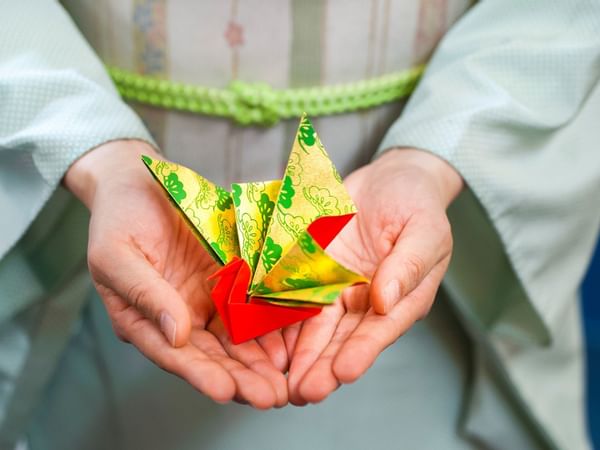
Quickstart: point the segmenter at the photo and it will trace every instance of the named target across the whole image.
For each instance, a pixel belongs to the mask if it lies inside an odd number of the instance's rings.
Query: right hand
[[[389,150],[376,160],[352,173],[344,182],[357,207],[358,213],[327,249],[328,253],[343,264],[372,279],[371,284],[347,288],[335,304],[327,307],[318,315],[302,323],[290,326],[284,332],[288,348],[292,349],[288,385],[290,401],[297,405],[321,402],[342,383],[352,383],[364,374],[382,352],[428,313],[434,301],[437,290],[447,269],[452,254],[452,237],[446,209],[463,187],[463,181],[459,173],[443,160],[425,151],[413,149]]]
[[[141,141],[116,141],[101,146],[80,158],[67,172],[63,183],[91,210],[88,250],[88,263],[93,282],[104,303],[118,337],[134,345],[147,357],[160,367],[183,378],[198,390],[218,402],[239,401],[261,409],[284,405],[288,402],[286,380],[282,372],[287,368],[287,352],[280,332],[274,332],[255,340],[234,346],[215,312],[206,278],[217,270],[217,266],[202,247],[143,165],[140,159],[142,153],[160,158],[150,146]]]

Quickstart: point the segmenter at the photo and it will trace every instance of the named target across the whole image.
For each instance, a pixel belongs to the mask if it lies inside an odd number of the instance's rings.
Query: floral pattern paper
[[[366,278],[348,269],[330,257],[309,232],[309,226],[318,218],[341,216],[355,213],[356,209],[309,119],[304,115],[301,120],[282,180],[233,184],[230,192],[212,183],[188,168],[144,156],[143,161],[183,215],[205,248],[218,263],[227,264],[239,256],[249,265],[252,275],[247,294],[278,305],[296,306],[331,305],[344,289],[351,285],[368,282]]]

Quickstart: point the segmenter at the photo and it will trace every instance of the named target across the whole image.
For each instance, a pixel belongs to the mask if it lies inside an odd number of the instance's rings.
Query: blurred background
[[[596,450],[600,450],[600,385],[598,381],[600,377],[600,270],[600,242],[596,248],[595,254],[583,285],[583,314],[585,325],[585,330],[587,343],[588,365],[587,369],[588,389],[588,407],[589,427]]]

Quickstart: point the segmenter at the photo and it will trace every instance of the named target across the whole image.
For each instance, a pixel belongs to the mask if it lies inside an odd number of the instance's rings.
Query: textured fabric
[[[66,2],[82,30],[107,63],[177,81],[223,86],[238,77],[246,81],[263,81],[277,87],[317,85],[355,80],[409,67],[424,60],[444,31],[464,9],[465,3],[426,0],[410,2],[373,1],[279,2],[275,5],[243,2],[188,3],[153,0],[126,2]],[[31,434],[33,445],[64,447],[75,441],[48,435],[48,431],[60,426],[60,413],[81,396],[101,396],[84,387],[68,396],[67,387],[80,371],[92,372],[89,365],[106,364],[113,368],[114,383],[124,387],[133,382],[139,395],[127,396],[128,387],[117,388],[114,398],[123,402],[121,413],[126,419],[147,410],[148,401],[159,402],[152,416],[163,425],[145,439],[128,430],[125,420],[104,419],[104,415],[114,407],[97,400],[99,411],[84,420],[80,437],[74,438],[81,446],[92,445],[90,437],[124,435],[125,446],[161,446],[163,437],[194,447],[198,434],[218,446],[234,448],[251,441],[259,448],[266,443],[253,435],[251,429],[271,429],[275,441],[283,438],[292,417],[314,431],[314,447],[335,447],[329,436],[339,428],[356,430],[347,437],[356,447],[364,447],[361,420],[341,423],[338,418],[347,411],[354,394],[341,390],[339,402],[333,398],[314,414],[305,415],[293,409],[261,415],[231,406],[238,425],[223,437],[219,427],[223,408],[190,397],[186,388],[167,399],[149,398],[142,393],[162,387],[171,392],[162,376],[158,382],[156,372],[146,364],[129,381],[119,362],[133,359],[111,349],[101,361],[91,362],[84,352],[70,351],[69,370],[61,370]],[[141,107],[140,112],[172,159],[186,164],[224,184],[233,181],[278,177],[287,156],[296,121],[266,130],[241,129],[224,121]],[[440,424],[424,404],[422,409],[403,395],[391,395],[386,383],[388,371],[401,374],[397,382],[411,386],[417,397],[429,395],[416,386],[416,372],[407,373],[403,362],[419,355],[439,355],[429,325],[419,329],[419,339],[400,341],[392,354],[371,370],[366,379],[372,399],[389,398],[379,411],[385,417],[410,415],[415,421],[402,427],[403,439],[417,448],[439,448],[444,440],[448,445],[470,446],[469,442],[445,436],[448,425],[455,427],[460,415],[446,414]],[[337,166],[345,173],[368,161],[381,134],[398,114],[401,105],[392,105],[364,113],[318,119],[315,124]],[[544,448],[529,421],[519,416],[523,406],[513,404],[512,397],[501,389],[496,380],[488,379],[488,361],[479,361],[483,374],[478,385],[486,395],[473,396],[471,391],[461,398],[462,408],[466,398],[489,406],[481,417],[491,418],[489,435],[479,439],[491,448]],[[450,374],[459,360],[444,359],[448,373],[434,410],[449,411],[455,405],[452,394],[462,388]],[[211,420],[205,427],[194,425],[194,432],[184,431],[187,426],[170,417],[170,402],[189,411],[184,415]],[[426,375],[446,372],[437,366],[418,375],[429,385],[442,383]],[[396,431],[389,429],[378,440],[382,447],[393,441]],[[448,319],[434,327],[457,331],[456,323]],[[416,424],[429,425],[440,431],[430,435]],[[117,30],[107,25],[113,21],[123,25]],[[109,444],[108,436],[93,442]],[[464,356],[467,347],[452,354]],[[338,447],[350,444],[340,437]],[[496,435],[506,436],[496,445]],[[190,48],[188,41],[201,43]],[[271,26],[264,27],[264,17]],[[426,358],[426,364],[437,364]],[[499,246],[500,259],[504,250]]]
[[[471,3],[466,0],[319,0],[315,1],[293,0],[268,1],[256,0],[203,1],[133,0],[64,0],[64,4],[88,40],[106,64],[143,74],[163,77],[169,80],[222,88],[237,79],[251,83],[265,83],[274,88],[328,85],[356,81],[410,68],[423,61],[432,51],[440,37]],[[223,185],[242,180],[264,180],[277,178],[283,170],[297,126],[297,118],[268,129],[242,128],[229,121],[134,105],[168,157],[203,174],[211,174],[211,180]],[[388,127],[399,114],[402,104],[396,103],[361,113],[319,118],[313,122],[340,172],[346,174],[369,160]]]
[[[25,4],[5,0],[0,5],[3,14],[0,18],[0,130],[0,206],[4,217],[0,223],[0,257],[4,256],[36,216],[55,188],[71,163],[84,152],[104,142],[119,138],[151,139],[141,122],[119,98],[101,65],[87,44],[81,39],[69,18],[55,1],[39,0]]]
[[[515,285],[498,296],[498,285],[492,283],[476,291],[464,270],[478,270],[478,265],[489,266],[494,254],[474,251],[476,234],[468,235],[459,228],[469,226],[464,220],[454,227],[455,232],[466,237],[457,243],[457,253],[479,255],[480,261],[463,259],[461,267],[451,267],[446,283],[468,315],[481,318],[480,310],[494,311],[494,315],[476,324],[479,332],[486,337],[507,370],[507,374],[548,434],[563,448],[585,448],[582,399],[582,348],[577,292],[592,252],[600,221],[598,197],[600,190],[600,132],[598,125],[600,106],[600,3],[592,1],[482,1],[445,37],[429,66],[425,76],[400,119],[390,130],[381,147],[410,146],[430,151],[449,161],[462,175],[482,205],[478,214],[486,214],[498,233],[509,260],[498,265],[497,281],[511,272],[511,266],[522,287]]]
[[[21,432],[39,398],[39,394],[54,369],[84,298],[83,293],[89,289],[89,278],[85,273],[85,241],[88,215],[65,191],[57,192],[57,186],[70,164],[83,153],[107,141],[126,138],[151,139],[138,117],[119,98],[99,61],[60,6],[54,1],[38,0],[26,2],[0,1],[0,191],[0,392],[0,448],[8,448]]]
[[[248,448],[253,435],[267,429],[276,438],[269,444],[264,433],[254,443],[280,447],[291,431],[298,433],[292,445],[331,448],[372,447],[369,438],[375,427],[381,449],[405,444],[410,448],[552,448],[586,449],[581,417],[580,342],[576,303],[560,299],[565,318],[560,329],[550,327],[530,293],[532,280],[513,270],[513,249],[504,247],[531,217],[515,216],[513,232],[500,240],[493,226],[518,209],[520,192],[511,192],[507,209],[496,215],[494,202],[477,203],[468,190],[451,210],[457,245],[446,286],[460,317],[460,325],[441,303],[430,318],[397,342],[356,386],[346,387],[320,406],[302,409],[288,408],[263,414],[235,405],[221,407],[191,393],[190,388],[152,366],[130,347],[117,343],[97,304],[88,312],[63,356],[29,429],[30,448],[131,448]],[[280,87],[325,84],[356,80],[407,68],[427,58],[444,32],[466,9],[468,1],[424,0],[231,1],[91,0],[65,2],[92,46],[108,64],[184,82],[223,86],[236,78]],[[454,151],[464,147],[458,138],[466,129],[476,134],[480,147],[492,124],[503,138],[470,152],[478,156],[471,165],[458,166],[469,183],[479,175],[482,187],[493,168],[506,163],[510,174],[528,166],[514,157],[517,152],[486,160],[486,150],[504,153],[506,143],[537,137],[540,150],[550,140],[526,114],[513,130],[502,122],[472,124],[485,115],[490,83],[466,70],[447,78],[432,71],[427,79],[384,146],[419,145],[404,136],[414,128],[426,149],[440,153],[454,142]],[[223,183],[279,177],[297,121],[265,130],[241,129],[228,122],[136,107],[169,157]],[[533,34],[549,27],[557,33],[578,16],[565,1],[553,9],[524,10],[520,2],[506,3],[506,12],[497,1],[487,0],[466,17],[449,36],[432,68],[466,67],[474,53],[460,50],[466,45],[499,71],[519,66],[517,88],[536,91],[548,59],[533,67],[525,45],[514,48],[518,61],[510,65],[496,47],[524,30]],[[8,317],[40,298],[52,302],[60,294],[53,285],[59,278],[69,285],[75,282],[76,265],[43,257],[65,239],[42,232],[46,213],[59,217],[73,205],[57,205],[38,216],[38,223],[2,262],[7,285],[18,287],[11,274],[28,274],[23,280],[36,280],[36,294],[15,295]],[[403,106],[399,103],[364,113],[322,118],[314,123],[338,168],[345,174],[369,160],[380,138]],[[57,355],[60,339],[46,349],[32,341],[32,321],[24,321],[13,334],[15,319],[2,326],[0,361],[8,374],[2,385],[1,409],[12,412],[33,401],[30,396],[15,397],[28,387],[15,385],[24,367],[30,368],[40,351]],[[22,10],[17,39],[47,39],[48,24],[60,16],[51,37],[86,51],[66,63],[76,73],[93,58],[56,5],[39,2],[47,7],[32,12],[23,1],[10,6]],[[55,167],[68,167],[70,155],[52,150],[33,173],[56,174]],[[108,85],[98,99],[112,104],[98,109],[100,117],[128,115]],[[79,240],[85,238],[82,216],[74,212],[70,221],[57,220]],[[67,117],[89,111],[78,104],[76,95],[66,96],[59,111]],[[542,189],[522,198],[552,211],[554,200]],[[510,119],[523,111],[508,95],[498,100]],[[538,248],[522,257],[546,259],[536,273],[550,264],[547,254]],[[505,197],[503,178],[498,176],[489,193]],[[542,228],[533,241],[558,238]],[[545,38],[523,39],[541,50]],[[64,337],[70,327],[57,323],[55,333]],[[471,343],[464,339],[463,325],[476,345],[471,359]],[[534,171],[530,182],[545,181],[544,175]],[[93,86],[105,85],[99,68]],[[465,406],[470,407],[464,423],[458,424]],[[65,78],[64,85],[77,85],[78,78]],[[586,127],[581,123],[573,129],[585,136]],[[25,377],[36,390],[42,381]],[[555,99],[569,107],[572,97]],[[70,147],[69,136],[54,133]],[[444,128],[446,116],[457,126]],[[484,40],[486,33],[497,33],[493,40]],[[10,173],[2,173],[0,183],[10,179]],[[69,309],[76,312],[81,303],[73,302]],[[460,84],[469,79],[473,91]],[[45,55],[38,68],[47,69]],[[473,363],[475,371],[472,383],[469,370]],[[432,98],[452,98],[431,104]],[[54,261],[57,273],[47,271]],[[96,128],[81,134],[93,136]]]

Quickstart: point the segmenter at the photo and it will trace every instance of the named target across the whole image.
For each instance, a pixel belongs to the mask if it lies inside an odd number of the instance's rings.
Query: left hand
[[[390,151],[375,161],[350,175],[344,183],[358,208],[357,216],[352,220],[329,247],[328,252],[340,262],[372,279],[370,286],[363,285],[346,289],[334,305],[323,308],[321,314],[284,330],[284,336],[291,361],[288,378],[289,399],[297,405],[322,401],[342,383],[351,383],[363,375],[383,350],[394,342],[418,320],[426,316],[432,305],[438,288],[449,264],[452,248],[452,236],[445,210],[463,187],[462,178],[450,165],[432,154],[420,150],[404,149]]]

